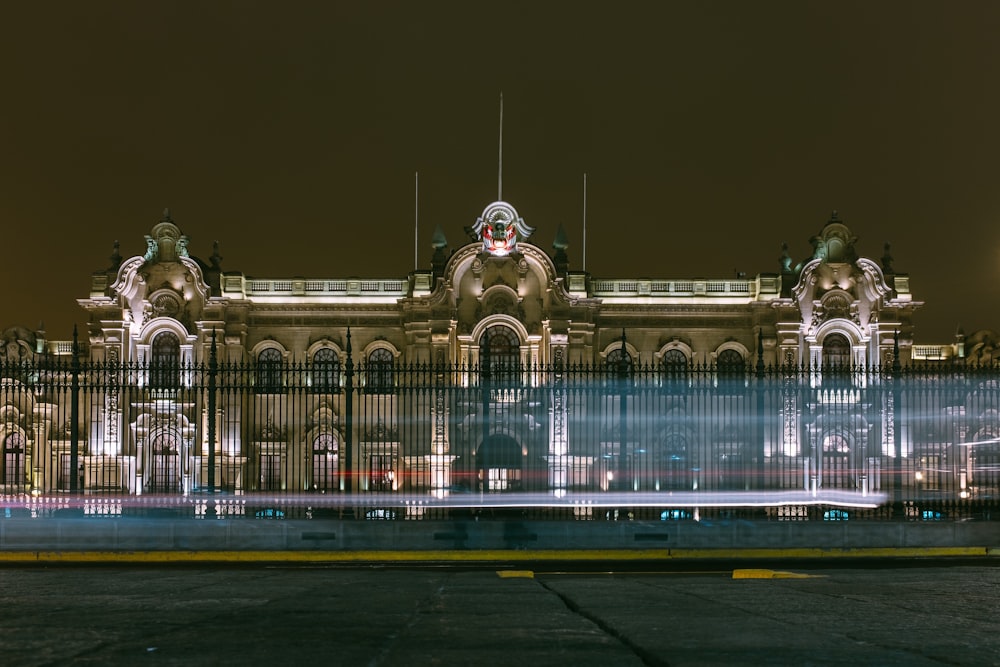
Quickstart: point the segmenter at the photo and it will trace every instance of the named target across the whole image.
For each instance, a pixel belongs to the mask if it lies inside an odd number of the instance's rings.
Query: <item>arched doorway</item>
[[[523,462],[523,454],[520,444],[513,438],[504,434],[494,434],[487,437],[480,446],[476,454],[476,463],[479,482],[483,491],[490,492],[499,492],[518,491],[522,488]]]
[[[830,489],[852,489],[856,487],[855,478],[856,471],[853,462],[851,438],[843,432],[831,431],[824,435],[821,442],[820,487]]]
[[[321,431],[314,437],[312,445],[313,454],[312,485],[313,489],[324,493],[339,490],[339,440],[332,431]]]
[[[146,488],[149,492],[170,493],[181,491],[180,456],[180,440],[177,434],[172,430],[164,429],[153,434],[149,441],[149,471],[147,479]]]
[[[656,478],[654,482],[654,490],[676,490],[691,489],[692,477],[689,473],[688,450],[688,441],[686,436],[679,432],[671,431],[662,435],[657,450],[657,461]]]

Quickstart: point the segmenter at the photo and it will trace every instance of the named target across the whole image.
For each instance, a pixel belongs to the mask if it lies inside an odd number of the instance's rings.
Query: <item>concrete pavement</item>
[[[612,574],[534,570],[481,570],[323,567],[319,566],[9,566],[0,567],[0,604],[5,611],[0,630],[0,660],[12,667],[58,665],[271,665],[278,664],[393,665],[673,665],[988,665],[1000,663],[1000,642],[994,614],[1000,594],[1000,567],[973,567],[809,570],[807,578],[734,579],[732,570]]]

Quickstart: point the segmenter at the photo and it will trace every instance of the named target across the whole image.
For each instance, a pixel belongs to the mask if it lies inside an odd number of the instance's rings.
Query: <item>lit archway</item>
[[[493,434],[484,440],[476,454],[478,477],[483,490],[489,492],[503,492],[520,490],[522,485],[523,465],[523,452],[519,443],[509,435],[501,434]]]

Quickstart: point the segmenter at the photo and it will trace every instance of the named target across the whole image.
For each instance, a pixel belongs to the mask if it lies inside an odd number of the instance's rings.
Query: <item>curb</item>
[[[67,563],[270,563],[390,564],[453,563],[481,564],[505,562],[641,562],[699,560],[703,561],[744,560],[805,560],[975,558],[990,559],[1000,557],[1000,547],[966,547],[843,548],[839,549],[815,548],[775,549],[637,549],[553,550],[411,550],[307,551],[288,550],[190,551],[161,550],[147,551],[0,551],[0,564]]]

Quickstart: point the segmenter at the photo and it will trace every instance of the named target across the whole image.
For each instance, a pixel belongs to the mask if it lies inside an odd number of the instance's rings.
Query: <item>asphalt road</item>
[[[844,569],[784,569],[805,578],[733,578],[733,570],[642,573],[506,571],[441,568],[408,569],[307,566],[8,566],[0,568],[0,663],[7,665],[518,665],[860,665],[1000,665],[1000,568],[974,564],[930,568],[895,562],[888,567]],[[770,571],[743,571],[740,575],[771,577]]]

